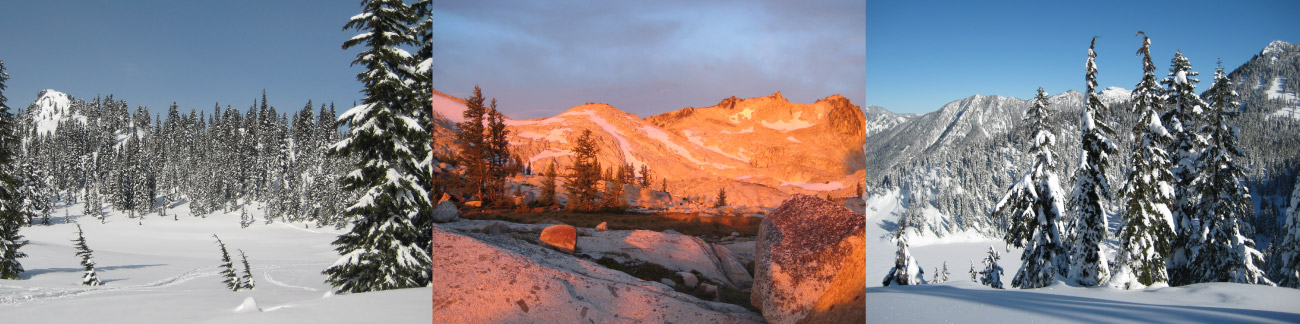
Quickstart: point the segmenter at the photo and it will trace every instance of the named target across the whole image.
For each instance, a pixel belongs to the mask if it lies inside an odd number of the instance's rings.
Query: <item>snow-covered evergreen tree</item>
[[[938,282],[946,282],[948,281],[948,277],[950,273],[947,266],[946,265],[946,261],[944,261],[942,266],[941,275]]]
[[[238,283],[239,289],[248,290],[253,290],[255,286],[251,272],[251,268],[249,264],[245,254],[242,249],[238,249],[243,267],[243,272],[240,278]]]
[[[1215,82],[1206,94],[1210,109],[1206,115],[1206,124],[1200,130],[1206,137],[1206,147],[1197,157],[1195,165],[1199,171],[1192,183],[1194,192],[1200,200],[1195,202],[1195,208],[1187,211],[1195,213],[1191,218],[1197,226],[1193,236],[1187,239],[1190,246],[1189,283],[1202,282],[1229,282],[1273,285],[1259,267],[1263,263],[1263,256],[1255,247],[1254,241],[1242,229],[1246,218],[1254,213],[1249,190],[1245,185],[1245,172],[1234,160],[1244,155],[1237,143],[1238,128],[1227,124],[1227,117],[1234,115],[1240,105],[1231,82],[1220,67],[1216,70]]]
[[[19,195],[19,180],[13,176],[15,169],[14,162],[19,149],[20,149],[14,114],[10,113],[3,94],[8,76],[4,71],[3,61],[0,61],[0,279],[17,279],[24,270],[18,259],[26,256],[20,249],[28,243],[23,236],[19,234],[19,230],[27,223],[20,206]]]
[[[970,264],[970,269],[969,267],[968,273],[972,282],[978,282],[977,279],[977,272],[976,272],[972,261]]]
[[[219,267],[221,268],[221,273],[220,273],[227,288],[233,291],[237,291],[241,288],[240,281],[234,269],[233,262],[224,244],[215,233],[213,236],[216,239],[221,251],[222,263]]]
[[[1110,138],[1115,133],[1104,117],[1109,116],[1109,108],[1102,102],[1096,89],[1097,85],[1096,76],[1098,70],[1095,63],[1096,52],[1094,51],[1096,36],[1090,45],[1085,76],[1085,104],[1080,121],[1082,143],[1079,164],[1074,176],[1075,182],[1069,203],[1074,216],[1070,231],[1070,265],[1068,277],[1083,286],[1105,285],[1110,280],[1110,272],[1102,246],[1108,232],[1105,201],[1111,198],[1107,170],[1110,165],[1110,156],[1116,152],[1116,147]]]
[[[882,282],[883,286],[898,285],[900,286],[925,284],[923,268],[919,266],[915,260],[911,255],[907,245],[906,233],[908,222],[906,217],[900,215],[899,226],[894,235],[894,240],[897,244],[898,248],[895,261],[895,266],[889,270]]]
[[[77,250],[76,255],[81,258],[80,264],[84,267],[84,272],[82,280],[82,285],[95,286],[101,285],[101,282],[98,278],[94,267],[95,265],[92,254],[93,252],[86,243],[84,234],[79,224],[77,225],[79,238],[72,240]]]
[[[1062,239],[1062,219],[1064,197],[1055,170],[1055,157],[1050,147],[1054,144],[1055,136],[1047,124],[1048,95],[1039,87],[1036,98],[1027,114],[1026,122],[1034,133],[1029,153],[1033,156],[1028,171],[997,204],[994,216],[1009,220],[1012,227],[1006,232],[1005,241],[1013,246],[1026,249],[1021,258],[1023,265],[1013,279],[1012,286],[1020,288],[1037,288],[1050,285],[1059,273],[1063,275],[1069,264],[1068,254]]]
[[[1003,289],[1001,276],[1004,272],[1002,267],[997,263],[1000,259],[1000,255],[990,246],[985,259],[982,261],[984,268],[980,273],[980,283],[987,286],[998,289]]]
[[[1174,231],[1176,235],[1171,246],[1171,256],[1168,260],[1170,283],[1174,285],[1181,285],[1196,282],[1195,275],[1189,273],[1194,265],[1195,252],[1201,249],[1199,240],[1201,221],[1196,216],[1198,193],[1193,182],[1200,172],[1197,162],[1198,156],[1206,144],[1201,132],[1205,111],[1209,109],[1201,98],[1195,93],[1198,72],[1193,71],[1190,61],[1178,51],[1172,60],[1169,75],[1160,82],[1165,85],[1165,105],[1168,110],[1161,115],[1162,123],[1174,138],[1167,149],[1172,167],[1170,171],[1173,176],[1174,200],[1169,207],[1174,219]]]
[[[330,147],[330,153],[336,156],[354,156],[358,158],[353,169],[340,179],[344,189],[361,194],[354,204],[345,208],[344,213],[354,220],[350,231],[338,237],[333,244],[342,256],[323,272],[338,292],[360,292],[424,286],[430,281],[431,258],[420,240],[421,234],[412,219],[418,217],[430,217],[419,212],[432,209],[428,189],[421,186],[419,166],[424,151],[430,144],[429,132],[421,128],[416,116],[418,91],[413,91],[396,71],[410,68],[411,56],[399,47],[415,43],[407,26],[416,22],[411,9],[399,0],[367,0],[362,2],[364,12],[353,17],[344,27],[357,29],[363,32],[343,43],[345,49],[364,44],[366,49],[359,53],[353,64],[363,64],[367,70],[357,76],[365,85],[363,103],[342,114],[338,119],[347,121],[350,129],[346,137]]]
[[[1119,234],[1121,246],[1113,272],[1112,283],[1128,288],[1133,288],[1168,282],[1166,260],[1170,252],[1170,240],[1174,236],[1172,215],[1169,206],[1172,202],[1174,191],[1172,184],[1173,176],[1169,171],[1170,163],[1165,149],[1172,140],[1172,135],[1165,129],[1158,115],[1161,104],[1161,91],[1155,80],[1155,67],[1150,58],[1150,39],[1143,33],[1139,32],[1143,37],[1143,44],[1137,54],[1142,57],[1144,75],[1132,93],[1135,113],[1139,116],[1138,124],[1131,130],[1136,141],[1131,160],[1132,169],[1129,173],[1122,193],[1124,222]]]
[[[1270,269],[1272,269],[1271,274],[1278,286],[1294,288],[1300,288],[1300,185],[1296,185],[1290,196],[1290,204],[1282,231],[1281,236],[1274,238],[1274,242],[1271,248]],[[1300,177],[1297,177],[1296,183],[1300,183]]]

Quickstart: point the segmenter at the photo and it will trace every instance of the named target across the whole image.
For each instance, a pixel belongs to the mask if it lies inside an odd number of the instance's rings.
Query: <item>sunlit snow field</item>
[[[248,211],[258,220],[244,230],[239,227],[240,211],[209,215],[205,218],[190,217],[185,203],[168,210],[168,216],[148,215],[141,224],[122,213],[112,211],[104,225],[96,219],[81,216],[82,204],[58,207],[50,224],[22,228],[21,232],[31,243],[20,250],[29,256],[20,260],[25,269],[21,280],[0,280],[0,323],[430,323],[432,319],[429,310],[431,291],[427,288],[406,289],[371,293],[334,295],[320,272],[339,257],[329,244],[342,230],[298,223],[264,223],[261,210],[250,206]],[[237,272],[243,272],[238,253],[241,249],[247,254],[256,286],[255,290],[234,292],[226,289],[219,274],[221,259],[213,234],[219,235],[234,259]],[[98,276],[104,284],[96,287],[81,286],[82,269],[71,240],[77,237],[75,223],[80,223],[93,254]],[[251,296],[257,307],[239,307]],[[64,224],[64,209],[68,209],[73,224]],[[179,213],[178,220],[173,220],[172,213]]]
[[[950,273],[946,283],[897,287],[882,287],[880,283],[893,265],[897,246],[889,240],[890,232],[881,226],[887,222],[891,225],[904,210],[898,206],[896,193],[867,199],[867,282],[866,296],[867,323],[1300,323],[1300,289],[1226,283],[1207,283],[1184,286],[1127,290],[1106,287],[1098,288],[1072,287],[1061,282],[1039,289],[1011,289],[1011,282],[1019,268],[1021,249],[1007,249],[1002,241],[968,233],[958,233],[942,238],[927,236],[911,238],[910,251],[918,264],[924,268],[926,281],[946,262]],[[977,272],[983,269],[981,261],[991,245],[1001,256],[999,264],[1004,270],[1002,282],[1006,290],[997,290],[971,281],[968,272],[973,261]]]

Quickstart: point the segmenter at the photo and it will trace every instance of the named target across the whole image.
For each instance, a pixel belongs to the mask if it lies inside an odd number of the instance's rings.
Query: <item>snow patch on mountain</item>
[[[631,149],[631,145],[622,132],[616,127],[608,123],[604,118],[599,116],[594,110],[582,110],[580,111],[569,111],[561,114],[558,116],[573,115],[587,115],[591,121],[595,123],[605,131],[615,137],[618,142],[624,158],[630,164],[636,169],[645,164],[635,157]]]
[[[1268,88],[1265,93],[1269,99],[1279,99],[1292,102],[1297,101],[1297,93],[1289,93],[1285,91],[1287,85],[1289,80],[1283,77],[1274,77],[1270,83]]]
[[[703,138],[700,136],[694,136],[694,133],[690,130],[682,130],[683,133],[691,143],[698,145],[698,146],[715,152],[733,159],[748,163],[750,162],[750,158],[743,155],[744,150],[742,148],[739,156],[724,152],[720,147],[707,145],[703,142]]]
[[[59,123],[67,119],[75,120],[83,124],[87,122],[86,117],[78,113],[72,112],[70,108],[71,98],[66,94],[51,89],[47,89],[40,92],[32,107],[28,113],[32,115],[38,134],[45,135],[53,134],[57,128]]]
[[[803,111],[796,111],[793,115],[793,119],[788,121],[781,121],[773,122],[761,121],[760,123],[765,127],[785,132],[811,127],[815,124],[809,121],[800,120]]]
[[[796,138],[792,136],[788,136],[786,139],[792,142],[798,143],[802,143],[801,141]]]
[[[1099,96],[1103,103],[1108,105],[1125,101],[1131,97],[1131,91],[1120,87],[1112,86],[1101,90]]]
[[[567,144],[568,142],[565,134],[572,130],[568,128],[555,128],[557,129],[552,129],[546,134],[542,134],[531,132],[521,132],[515,135],[522,137],[537,140],[541,140],[543,139],[547,141]]]
[[[549,149],[544,151],[529,158],[529,163],[534,162],[538,160],[546,159],[563,156],[573,155],[574,152],[570,150]]]
[[[733,132],[729,130],[722,130],[721,132],[725,134],[740,134],[751,133],[755,132],[753,127],[748,127],[737,132]]]
[[[796,186],[807,190],[820,191],[832,191],[846,188],[847,186],[839,181],[832,181],[824,183],[789,182],[781,181],[783,186]]]
[[[449,98],[437,95],[433,95],[432,98],[433,108],[434,112],[439,114],[451,121],[458,123],[460,123],[464,121],[463,113],[466,108],[466,106]]]
[[[755,110],[747,107],[743,110],[729,116],[729,120],[733,123],[739,123],[739,117],[743,115],[746,120],[752,120],[752,115]]]

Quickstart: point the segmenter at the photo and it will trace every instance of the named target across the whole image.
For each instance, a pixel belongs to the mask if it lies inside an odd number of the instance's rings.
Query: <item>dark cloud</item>
[[[486,96],[497,98],[503,110],[516,119],[549,116],[584,102],[606,102],[644,117],[688,106],[709,106],[728,96],[753,97],[780,91],[792,101],[808,102],[839,92],[860,106],[865,92],[865,5],[859,1],[770,2],[728,1],[700,3],[693,1],[642,2],[502,1],[435,2],[434,7],[434,86],[443,92],[464,96],[476,84],[483,86]]]

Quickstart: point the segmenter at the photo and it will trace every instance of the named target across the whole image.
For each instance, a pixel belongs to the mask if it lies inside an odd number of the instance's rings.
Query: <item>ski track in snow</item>
[[[55,299],[122,290],[126,291],[163,288],[183,283],[199,277],[213,276],[218,275],[220,271],[209,271],[205,272],[199,271],[205,268],[216,268],[216,266],[196,268],[178,275],[142,285],[122,286],[101,285],[96,287],[68,288],[43,287],[27,288],[0,285],[0,288],[11,288],[16,290],[0,294],[0,305],[18,305],[29,302]]]
[[[298,286],[285,283],[274,279],[272,275],[273,272],[282,266],[274,265],[269,267],[263,272],[263,276],[267,282],[269,282],[278,286],[289,288],[300,289],[308,291],[319,291],[319,289],[308,287]],[[320,265],[318,266],[329,265],[326,263],[315,263],[309,265]]]

